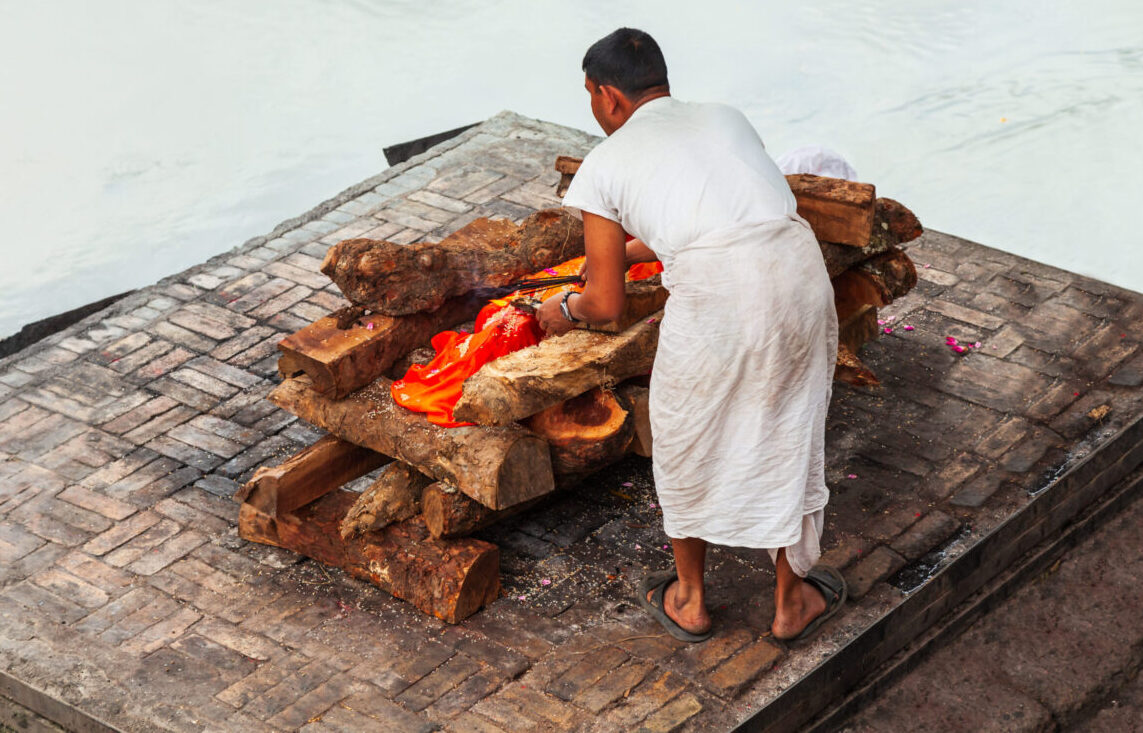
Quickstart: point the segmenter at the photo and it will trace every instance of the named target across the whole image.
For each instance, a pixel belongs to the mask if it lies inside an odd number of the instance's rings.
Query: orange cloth
[[[391,392],[395,401],[407,409],[425,413],[429,422],[446,427],[471,425],[453,420],[453,408],[461,396],[463,382],[485,364],[499,357],[540,342],[544,335],[534,314],[524,312],[509,304],[510,299],[491,300],[480,312],[475,323],[475,333],[444,331],[434,336],[430,343],[437,354],[428,364],[411,366],[403,378],[393,382]],[[532,277],[574,275],[580,271],[585,258],[579,257],[536,273]],[[627,273],[627,281],[644,279],[662,271],[662,265],[656,262],[633,265]],[[583,290],[581,285],[573,284],[551,288],[532,294],[536,299],[543,300],[562,292]]]

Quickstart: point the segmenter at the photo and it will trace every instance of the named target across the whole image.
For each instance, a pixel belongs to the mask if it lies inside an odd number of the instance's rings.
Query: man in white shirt
[[[662,261],[664,283],[671,293],[660,332],[650,391],[654,475],[666,532],[672,540],[676,569],[644,577],[636,599],[676,638],[699,642],[712,635],[703,580],[707,542],[769,549],[776,566],[774,635],[781,639],[803,639],[839,609],[846,595],[844,579],[835,569],[815,566],[828,494],[824,480],[824,427],[836,352],[837,328],[832,289],[815,237],[797,213],[794,196],[751,125],[740,112],[724,105],[683,103],[671,97],[664,60],[656,42],[643,31],[621,28],[593,45],[584,57],[585,82],[594,116],[608,137],[587,155],[565,197],[564,206],[582,213],[588,276],[583,293],[548,299],[537,312],[542,326],[554,335],[568,330],[574,321],[605,322],[617,317],[623,305],[625,268],[636,261]]]

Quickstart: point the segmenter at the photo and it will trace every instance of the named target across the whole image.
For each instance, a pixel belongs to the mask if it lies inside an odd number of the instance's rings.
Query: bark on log
[[[549,209],[533,214],[520,226],[501,220],[477,219],[438,243],[402,245],[376,240],[352,239],[337,244],[328,251],[321,268],[353,303],[393,316],[435,310],[449,298],[463,295],[481,287],[500,287],[542,269],[583,254],[583,234],[581,221],[560,209]]]
[[[278,466],[259,468],[250,480],[234,495],[237,501],[246,503],[271,517],[291,512],[350,481],[378,468],[391,460],[387,456],[327,434],[310,446],[291,456]]]
[[[648,458],[652,456],[653,443],[649,418],[649,389],[644,386],[628,383],[624,383],[617,388],[617,392],[631,405],[631,411],[634,423],[634,435],[628,447],[629,452]]]
[[[607,466],[623,457],[634,434],[634,420],[629,405],[612,391],[598,387],[546,409],[525,420],[524,424],[547,441],[551,449],[553,471],[558,476],[581,477]]]
[[[905,252],[899,249],[893,248],[887,252],[869,259],[856,266],[859,271],[873,279],[888,293],[890,300],[902,297],[915,287],[917,283],[917,276],[915,265]]]
[[[882,214],[886,227],[899,245],[917,238],[923,233],[923,229],[919,221],[912,211],[895,200],[888,198],[877,198],[877,207]]]
[[[465,381],[462,396],[453,410],[456,419],[487,425],[508,425],[599,386],[611,386],[625,379],[648,372],[653,362],[662,312],[637,323],[622,333],[610,334],[591,331],[573,330],[561,336],[546,339],[539,344],[507,355],[487,364]]]
[[[797,211],[811,226],[818,241],[861,247],[868,246],[873,231],[875,207],[875,188],[872,184],[852,182],[842,179],[806,174],[795,174],[785,176],[797,201]]]
[[[447,539],[465,536],[478,529],[493,523],[512,510],[497,511],[489,508],[473,500],[454,487],[444,482],[437,482],[426,487],[421,497],[422,516],[430,535],[438,539]]]
[[[275,404],[343,439],[404,461],[437,480],[448,481],[473,498],[492,508],[505,508],[551,491],[554,485],[548,447],[542,439],[518,425],[493,428],[477,426],[445,428],[430,423],[423,415],[397,406],[390,394],[391,381],[383,377],[342,400],[333,400],[314,391],[307,376],[283,381],[267,398]]]
[[[865,366],[856,355],[843,344],[839,344],[834,379],[854,386],[879,386],[880,382],[874,373]]]
[[[903,251],[893,248],[887,252],[860,263],[831,280],[834,290],[835,306],[839,322],[847,319],[865,305],[883,307],[909,292],[916,285],[917,277],[913,263]]]
[[[841,346],[845,346],[851,353],[856,354],[862,345],[877,338],[880,333],[880,327],[877,321],[877,308],[867,304],[844,320],[839,320],[839,351]]]
[[[357,494],[343,490],[337,490],[296,511],[273,517],[246,503],[242,504],[239,515],[239,534],[244,539],[285,548],[343,570],[353,576],[373,583],[398,598],[408,601],[421,610],[449,623],[457,623],[497,598],[499,591],[499,550],[494,544],[472,539],[435,541],[429,534],[422,520],[416,518],[392,525],[379,532],[369,532],[348,541],[342,540],[337,528]]]
[[[380,475],[359,497],[347,513],[340,526],[340,534],[345,540],[370,530],[379,530],[393,523],[407,519],[419,513],[421,492],[432,480],[406,463],[395,461],[385,467]]]
[[[858,247],[818,241],[829,276],[833,278],[861,262],[886,252],[896,247],[898,241],[885,223],[887,214],[882,208],[880,203],[883,199],[879,199],[875,211],[874,225],[869,244],[864,247]]]
[[[335,399],[339,399],[374,380],[410,351],[426,344],[438,332],[473,318],[484,303],[479,299],[462,297],[450,299],[434,311],[397,317],[378,314],[365,315],[365,310],[359,307],[342,309],[284,338],[277,346],[283,355],[279,360],[279,371],[285,378],[303,372],[310,377],[316,390]]]

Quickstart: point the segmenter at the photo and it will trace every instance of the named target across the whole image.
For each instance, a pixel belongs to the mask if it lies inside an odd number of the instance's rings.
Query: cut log
[[[561,198],[565,195],[575,174],[578,170],[581,163],[582,159],[568,157],[569,156],[558,156],[555,165],[555,169],[562,174],[556,189],[556,195]]]
[[[624,456],[635,431],[634,420],[629,405],[612,391],[598,387],[587,392],[546,409],[525,420],[524,424],[547,441],[551,449],[553,471],[559,476],[583,476],[610,465]]]
[[[835,277],[851,267],[895,248],[898,242],[888,226],[882,226],[886,213],[881,210],[879,202],[875,217],[875,224],[869,245],[861,248],[818,241],[830,278]]]
[[[873,231],[875,207],[875,187],[871,184],[854,182],[841,179],[809,174],[795,174],[785,176],[797,201],[797,211],[810,225],[819,241],[862,247],[868,246]]]
[[[279,372],[286,378],[303,372],[311,378],[315,390],[338,399],[371,382],[410,351],[427,344],[436,333],[474,317],[484,303],[479,299],[462,297],[450,299],[435,311],[395,317],[378,314],[365,315],[366,311],[358,307],[342,309],[284,338],[278,346],[283,355],[279,361]]]
[[[380,475],[359,497],[347,513],[340,526],[340,534],[346,539],[370,530],[379,530],[393,523],[407,519],[419,513],[421,492],[432,480],[410,466],[400,461],[394,461],[384,468]]]
[[[877,198],[877,208],[882,213],[885,228],[890,231],[895,241],[899,244],[907,242],[917,238],[923,233],[923,228],[913,212],[895,200],[888,198]]]
[[[652,454],[653,443],[649,418],[649,389],[645,386],[628,382],[618,386],[617,391],[631,406],[631,412],[634,423],[634,435],[628,447],[628,451],[637,455],[649,458]]]
[[[536,498],[504,510],[492,510],[460,492],[454,487],[444,482],[437,482],[427,486],[421,496],[422,517],[431,536],[438,539],[446,539],[464,537],[480,529],[530,509],[547,500],[551,495]]]
[[[563,335],[546,339],[539,344],[507,355],[488,363],[465,381],[462,396],[454,408],[454,418],[484,425],[508,425],[599,386],[611,386],[625,379],[649,372],[654,359],[661,316],[659,312],[618,334],[611,334],[574,329]]]
[[[379,532],[369,532],[346,541],[341,538],[337,528],[358,495],[339,489],[296,511],[273,517],[246,503],[242,504],[239,515],[239,534],[244,539],[285,548],[345,571],[352,576],[371,582],[396,597],[408,601],[421,610],[449,623],[457,623],[496,599],[499,592],[499,550],[495,545],[475,539],[435,540],[430,536],[422,520],[416,518],[392,525]]]
[[[494,428],[476,426],[445,428],[430,423],[423,414],[413,412],[397,405],[390,394],[391,381],[383,377],[342,400],[334,400],[313,391],[309,378],[304,376],[286,380],[267,396],[271,402],[343,439],[404,461],[437,480],[448,481],[473,498],[492,508],[502,509],[552,491],[554,484],[548,447],[542,439],[518,425]],[[602,334],[584,334],[589,336],[606,337]]]
[[[879,386],[880,382],[874,373],[865,366],[856,355],[843,344],[839,344],[834,379],[854,386]]]
[[[310,446],[291,456],[278,466],[259,468],[250,480],[234,495],[237,501],[246,503],[271,517],[291,512],[350,481],[366,474],[392,460],[374,451],[340,439],[332,435],[326,435]]]
[[[332,279],[351,302],[393,316],[435,310],[450,298],[464,295],[478,288],[503,286],[530,274],[583,254],[583,231],[581,222],[562,209],[550,209],[533,214],[519,226],[503,220],[477,219],[438,243],[400,245],[378,240],[353,239],[340,242],[327,252],[321,270]]]
[[[839,347],[844,346],[852,353],[856,354],[862,345],[877,338],[880,333],[880,327],[877,321],[877,309],[871,305],[867,305],[860,308],[846,319],[839,321]]]
[[[903,296],[915,287],[917,283],[917,276],[915,265],[905,252],[894,247],[885,253],[866,260],[859,264],[856,269],[876,282],[888,295],[890,301]]]

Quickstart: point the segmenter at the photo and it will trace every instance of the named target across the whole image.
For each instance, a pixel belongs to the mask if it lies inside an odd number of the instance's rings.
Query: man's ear
[[[610,114],[616,113],[622,103],[625,99],[617,87],[609,85],[600,85],[599,89],[604,99],[606,111]]]

